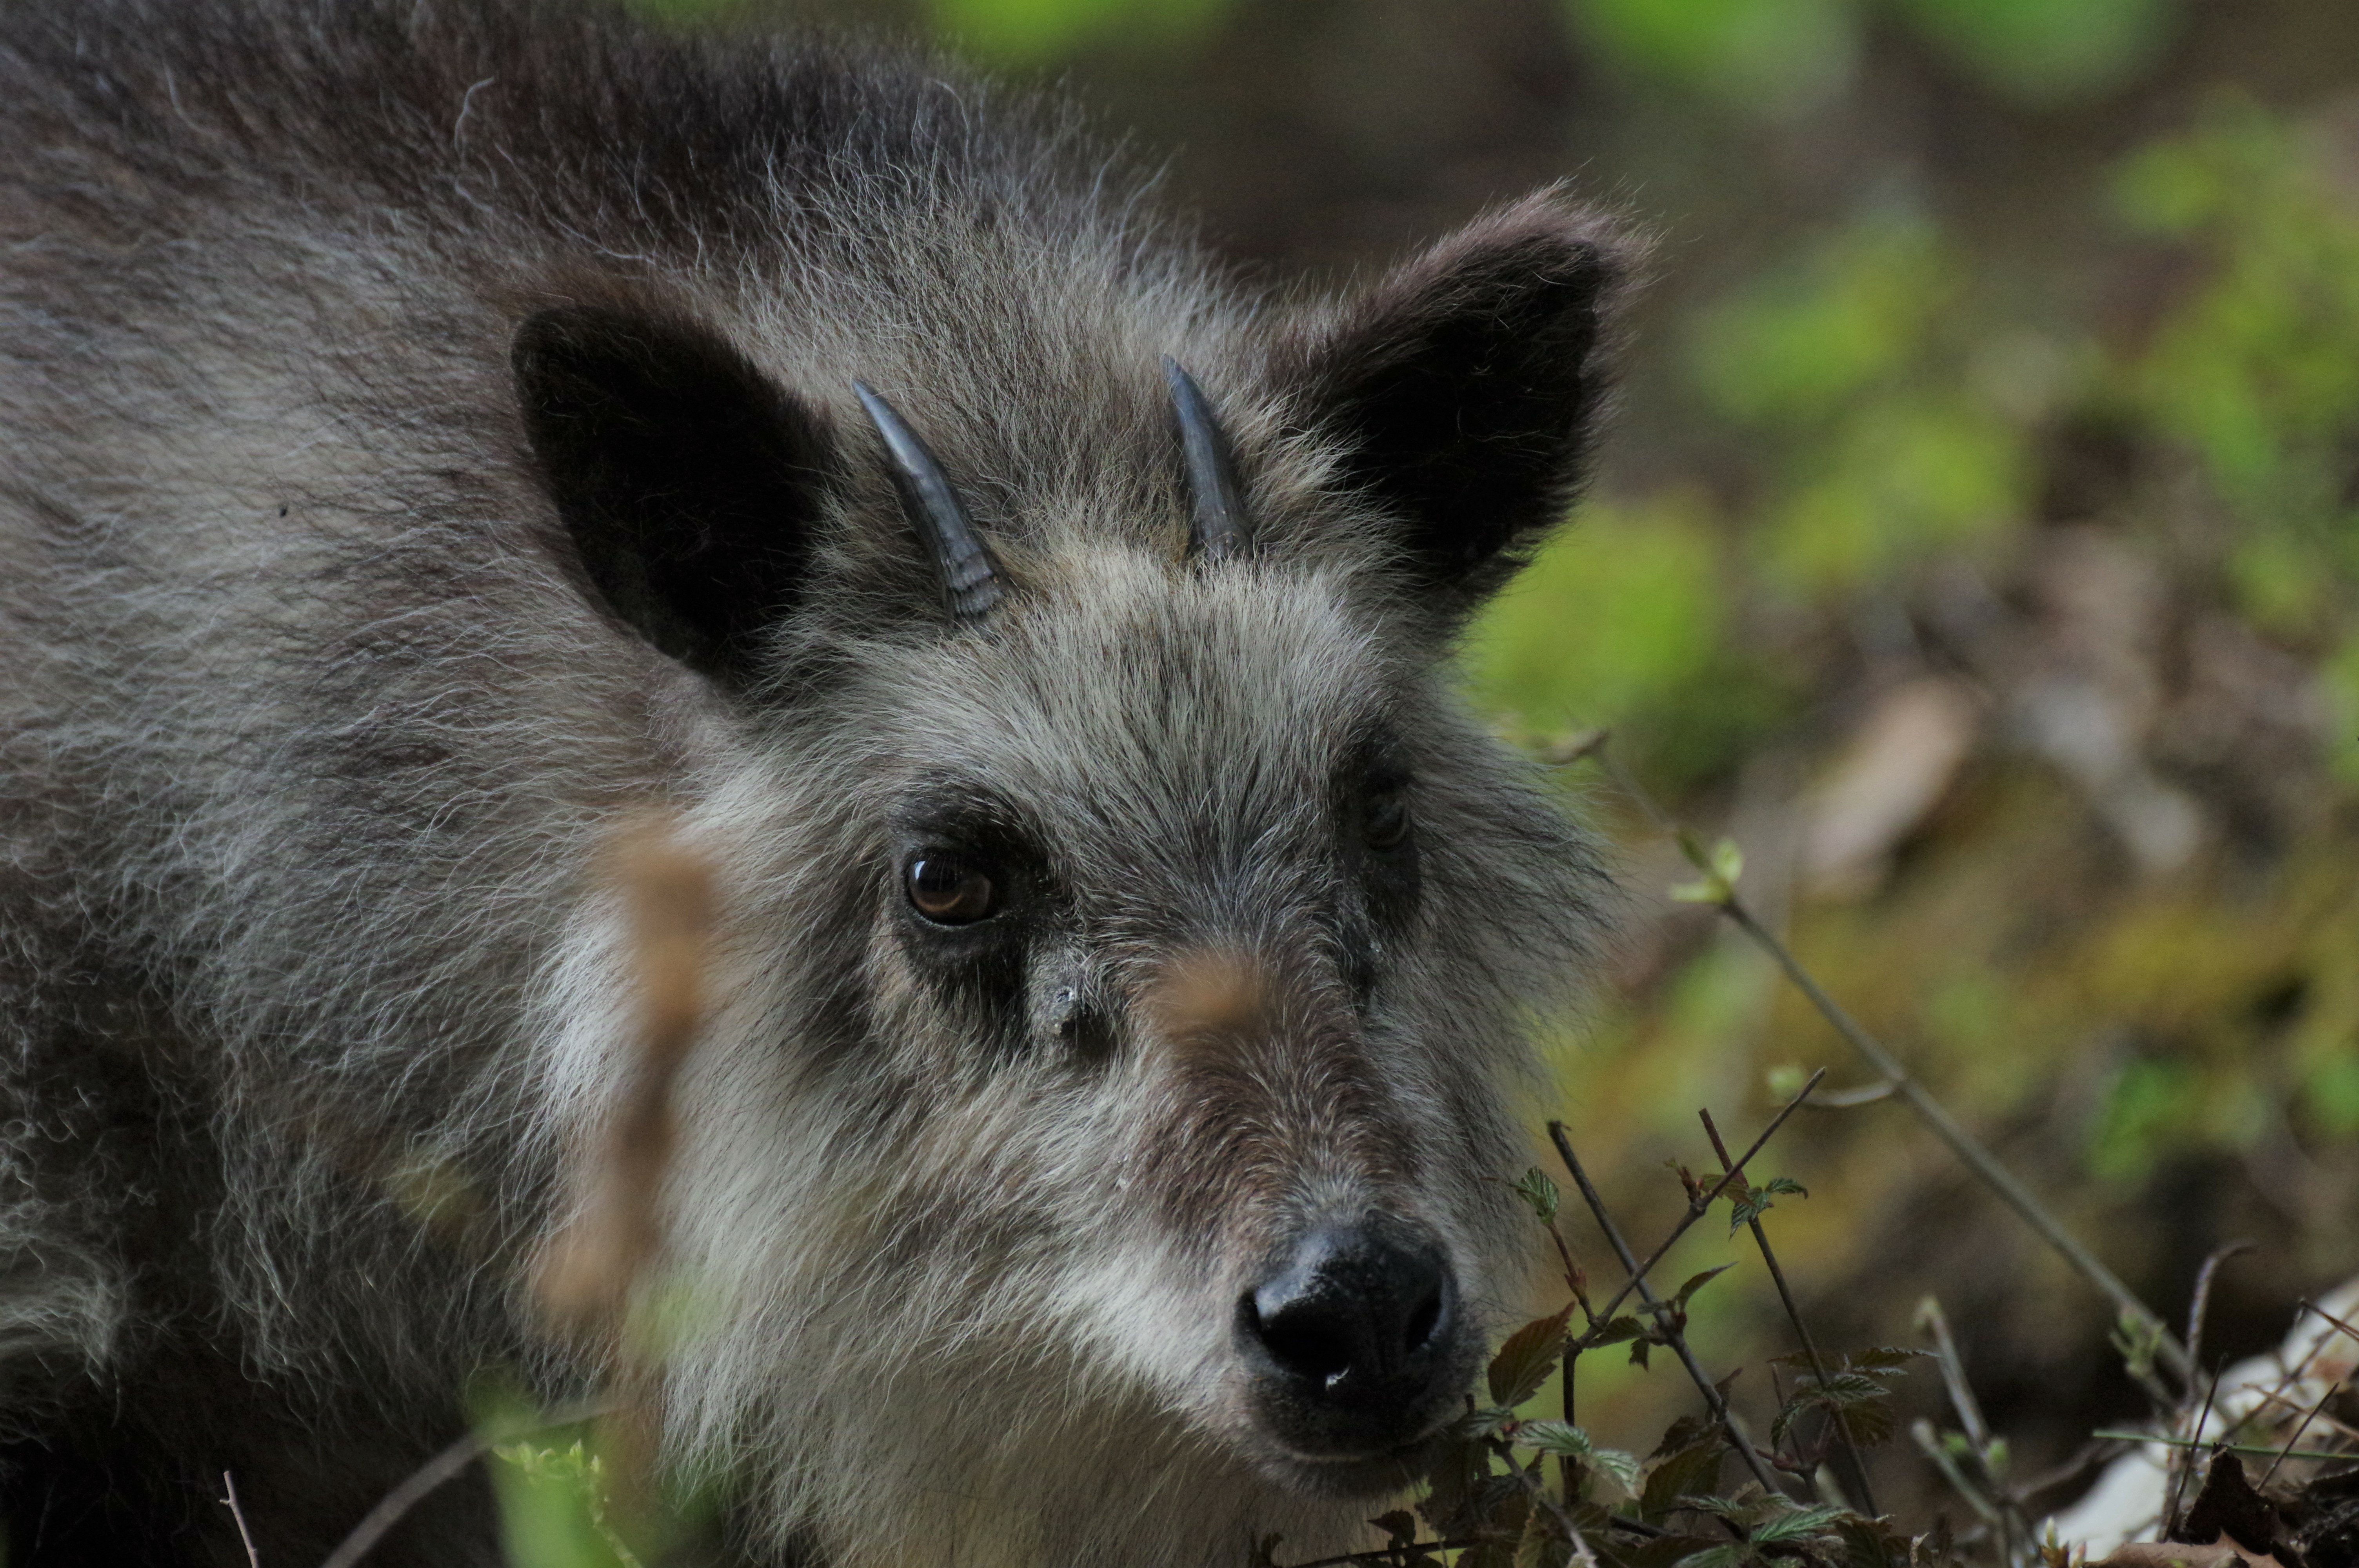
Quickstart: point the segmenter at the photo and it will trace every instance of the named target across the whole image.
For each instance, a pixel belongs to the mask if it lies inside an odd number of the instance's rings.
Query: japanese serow
[[[691,1305],[658,1390],[664,1453],[726,1499],[716,1560],[835,1564],[1232,1565],[1271,1532],[1299,1558],[1372,1543],[1364,1521],[1457,1413],[1534,1252],[1513,1195],[1532,1065],[1522,1028],[1576,985],[1609,892],[1590,842],[1455,696],[1449,656],[1462,626],[1564,514],[1585,472],[1627,245],[1556,190],[1500,209],[1339,301],[1266,299],[1228,278],[1053,106],[991,94],[933,62],[505,0],[5,0],[0,15],[0,1501],[15,1565],[245,1562],[220,1480],[229,1471],[269,1568],[311,1564],[397,1481],[459,1433],[487,1370],[555,1400],[596,1386],[602,1368],[540,1326],[528,1281],[635,1050],[629,946],[600,851],[619,821],[661,807],[713,869],[719,914],[660,1216]],[[372,1563],[495,1563],[490,1494],[478,1476],[422,1503]]]

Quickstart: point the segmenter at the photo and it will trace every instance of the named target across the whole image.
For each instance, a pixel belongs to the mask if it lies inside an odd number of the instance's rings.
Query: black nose
[[[1239,1327],[1249,1361],[1257,1364],[1266,1410],[1290,1446],[1307,1453],[1343,1454],[1379,1452],[1422,1436],[1438,1402],[1446,1402],[1467,1374],[1457,1344],[1457,1290],[1441,1249],[1402,1222],[1374,1216],[1360,1224],[1320,1228],[1305,1237],[1282,1266],[1239,1302]]]

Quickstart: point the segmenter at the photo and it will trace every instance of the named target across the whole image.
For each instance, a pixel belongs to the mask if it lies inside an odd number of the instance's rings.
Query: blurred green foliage
[[[642,1568],[641,1561],[610,1521],[606,1480],[600,1457],[579,1435],[560,1443],[544,1433],[497,1446],[493,1453],[492,1474],[503,1525],[504,1547],[510,1568]]]
[[[1868,0],[1570,0],[1570,11],[1587,42],[1615,62],[1743,112],[1783,118],[1819,106],[1847,87],[1857,67],[1865,33],[1879,22],[1906,27],[1988,87],[2031,103],[2066,103],[2121,86],[2154,61],[2173,37],[2176,0],[1892,0],[1878,5]]]
[[[928,0],[930,17],[940,32],[981,56],[1012,63],[1049,61],[1080,46],[1112,42],[1134,46],[1168,44],[1201,36],[1231,8],[1232,0]]]

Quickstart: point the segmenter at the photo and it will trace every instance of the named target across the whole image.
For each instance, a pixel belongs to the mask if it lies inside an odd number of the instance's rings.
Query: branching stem
[[[1660,1332],[1702,1394],[1709,1409],[1733,1446],[1767,1494],[1784,1495],[1752,1444],[1738,1426],[1723,1393],[1704,1372],[1686,1343],[1676,1316],[1655,1293],[1570,1142],[1563,1122],[1552,1121],[1549,1124],[1550,1137],[1598,1224],[1629,1275],[1628,1289],[1635,1289],[1657,1322]]]

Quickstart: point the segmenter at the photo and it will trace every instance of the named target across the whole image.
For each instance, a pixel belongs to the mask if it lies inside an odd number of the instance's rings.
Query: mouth
[[[1364,1454],[1306,1454],[1279,1449],[1264,1455],[1261,1465],[1271,1480],[1289,1490],[1310,1497],[1341,1499],[1369,1498],[1397,1494],[1418,1485],[1444,1449],[1450,1421],[1442,1420],[1423,1436],[1395,1447]]]

